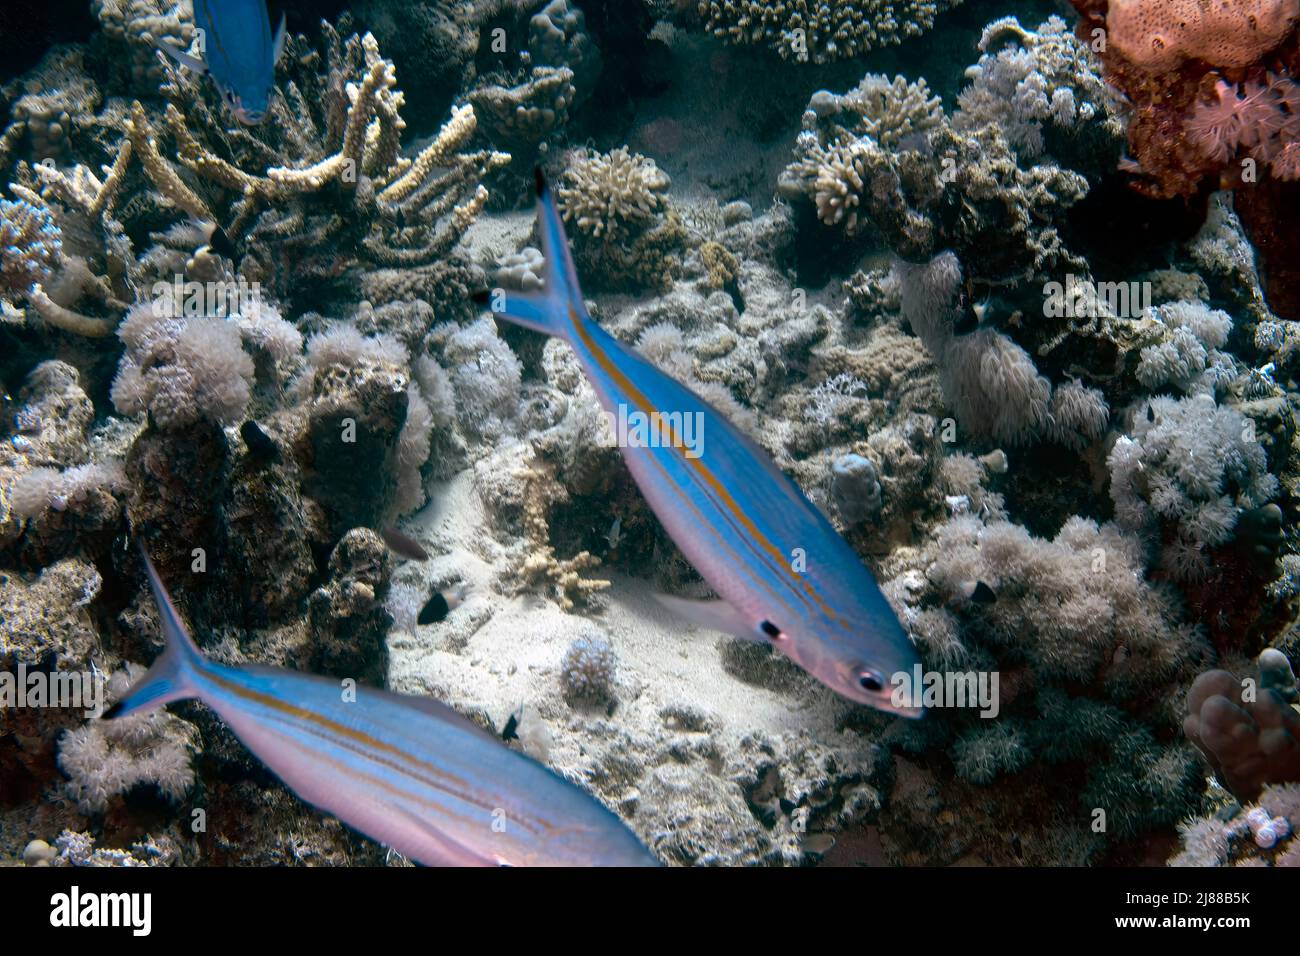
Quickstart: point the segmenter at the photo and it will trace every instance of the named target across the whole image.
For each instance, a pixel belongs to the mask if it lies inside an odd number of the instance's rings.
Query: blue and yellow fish
[[[226,666],[207,659],[192,641],[143,547],[145,565],[167,647],[148,672],[105,716],[110,719],[146,712],[173,701],[197,698],[212,708],[259,759],[302,799],[417,862],[432,865],[657,865],[657,861],[619,818],[587,793],[529,758],[510,749],[448,707],[430,699],[394,694],[362,686],[345,693],[341,681],[268,666]]]
[[[192,71],[209,74],[232,113],[244,125],[258,125],[268,113],[271,91],[274,85],[274,68],[285,43],[285,20],[282,14],[278,29],[272,38],[265,0],[193,0],[195,28],[201,31],[202,60],[161,42],[155,43],[161,50]]]
[[[771,644],[827,686],[850,699],[888,712],[916,717],[924,713],[896,675],[910,675],[920,657],[871,574],[831,524],[758,445],[740,432],[716,409],[603,330],[587,314],[562,223],[541,173],[537,175],[539,228],[546,265],[543,292],[518,294],[496,289],[479,297],[499,318],[563,339],[573,348],[611,422],[636,422],[635,441],[619,441],[624,459],[645,498],[676,544],[721,599],[707,603],[665,597],[664,601],[700,624],[747,639]]]

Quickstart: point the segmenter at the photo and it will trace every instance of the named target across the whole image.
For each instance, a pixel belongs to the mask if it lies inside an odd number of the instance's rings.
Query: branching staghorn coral
[[[180,106],[189,105],[177,80],[166,122],[176,138],[181,161],[196,173],[240,194],[229,228],[236,232],[265,207],[283,205],[301,194],[317,193],[336,182],[344,196],[355,197],[364,178],[370,178],[373,192],[367,247],[380,264],[411,265],[437,258],[452,245],[481,209],[487,195],[477,183],[488,171],[509,161],[508,156],[490,151],[460,152],[477,128],[472,106],[456,108],[436,138],[413,158],[400,157],[400,136],[405,124],[400,115],[403,100],[391,62],[382,58],[372,34],[343,41],[327,24],[322,24],[327,44],[328,72],[314,81],[325,93],[321,130],[314,124],[309,110],[284,135],[303,152],[287,161],[267,166],[264,175],[250,173],[206,148],[191,131]],[[306,91],[291,80],[285,86],[285,99],[290,105],[304,106]],[[444,217],[449,217],[444,232],[429,232]],[[294,44],[301,56],[308,43],[301,36]]]
[[[414,156],[401,155],[403,94],[397,89],[393,64],[382,57],[371,34],[345,39],[323,22],[324,54],[302,37],[291,38],[285,61],[297,67],[281,85],[267,122],[256,130],[228,127],[209,85],[189,80],[167,65],[167,106],[159,117],[136,101],[107,186],[115,187],[134,155],[152,185],[169,204],[200,220],[219,223],[232,238],[248,240],[251,260],[243,270],[255,278],[269,273],[277,250],[303,250],[298,282],[313,274],[334,276],[353,263],[407,267],[436,263],[450,251],[487,202],[482,178],[510,160],[508,155],[490,150],[466,148],[478,125],[472,106],[458,106],[437,136]],[[323,253],[321,249],[357,247],[364,251]]]

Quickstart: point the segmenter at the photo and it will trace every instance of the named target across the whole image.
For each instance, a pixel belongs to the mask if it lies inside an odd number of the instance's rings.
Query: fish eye
[[[873,693],[881,691],[884,686],[884,681],[883,677],[879,672],[869,669],[861,672],[858,676],[858,680],[859,686],[868,691]]]

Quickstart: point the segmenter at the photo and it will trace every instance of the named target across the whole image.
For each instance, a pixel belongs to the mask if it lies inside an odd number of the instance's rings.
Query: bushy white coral
[[[65,732],[59,744],[59,767],[69,776],[68,793],[84,812],[102,812],[111,799],[140,785],[153,784],[169,799],[180,800],[195,780],[189,759],[198,749],[198,731],[192,724],[162,710],[111,720],[92,720],[82,727]],[[110,699],[120,699],[143,672],[140,668],[131,667],[111,675],[106,692]]]
[[[1137,379],[1150,389],[1170,385],[1184,392],[1214,392],[1235,375],[1234,365],[1230,356],[1220,350],[1226,343],[1232,328],[1232,319],[1228,314],[1195,301],[1178,301],[1150,309],[1146,315],[1166,327],[1168,337],[1164,341],[1142,348],[1136,372]]]
[[[175,315],[159,303],[142,303],[133,307],[117,331],[126,348],[110,393],[117,411],[128,416],[148,412],[163,430],[177,430],[204,419],[225,425],[239,421],[248,405],[254,374],[253,360],[244,350],[238,325],[223,318],[186,318]]]
[[[1278,493],[1278,478],[1269,472],[1266,453],[1255,437],[1253,422],[1233,408],[1217,404],[1211,395],[1202,394],[1182,399],[1155,397],[1136,410],[1131,433],[1118,438],[1108,457],[1116,519],[1128,529],[1153,534],[1164,522],[1176,526],[1176,538],[1166,545],[1163,563],[1174,575],[1189,579],[1209,573],[1205,550],[1227,542],[1242,510],[1263,506]]]
[[[953,122],[956,129],[977,131],[990,125],[999,128],[1012,146],[1029,159],[1044,152],[1044,130],[1048,125],[1071,134],[1090,122],[1109,119],[1111,97],[1099,73],[1098,62],[1065,21],[1055,15],[1031,31],[1021,26],[1016,17],[1007,17],[989,24],[980,39],[981,60],[966,72],[971,84],[960,94]]]
[[[24,473],[14,486],[11,498],[11,505],[15,514],[28,519],[34,518],[48,510],[78,512],[86,503],[91,495],[101,491],[114,496],[122,495],[128,487],[122,464],[114,459],[105,462],[80,465],[61,471],[55,468],[39,467]]]
[[[518,413],[522,381],[522,364],[497,333],[494,322],[488,318],[483,318],[456,331],[447,340],[444,359],[451,368],[451,379],[462,427],[470,434],[489,441],[509,431],[509,424]]]

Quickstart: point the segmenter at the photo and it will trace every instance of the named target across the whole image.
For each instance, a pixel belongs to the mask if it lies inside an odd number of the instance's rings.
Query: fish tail
[[[204,657],[189,635],[144,547],[139,546],[158,611],[166,648],[142,678],[103,716],[108,719],[149,712],[170,702],[199,696],[198,687],[199,672],[206,665]]]
[[[585,319],[586,311],[563,223],[552,192],[540,170],[536,170],[538,228],[545,264],[542,292],[520,293],[497,288],[477,295],[476,301],[488,308],[496,317],[545,334],[571,340],[575,327]]]

